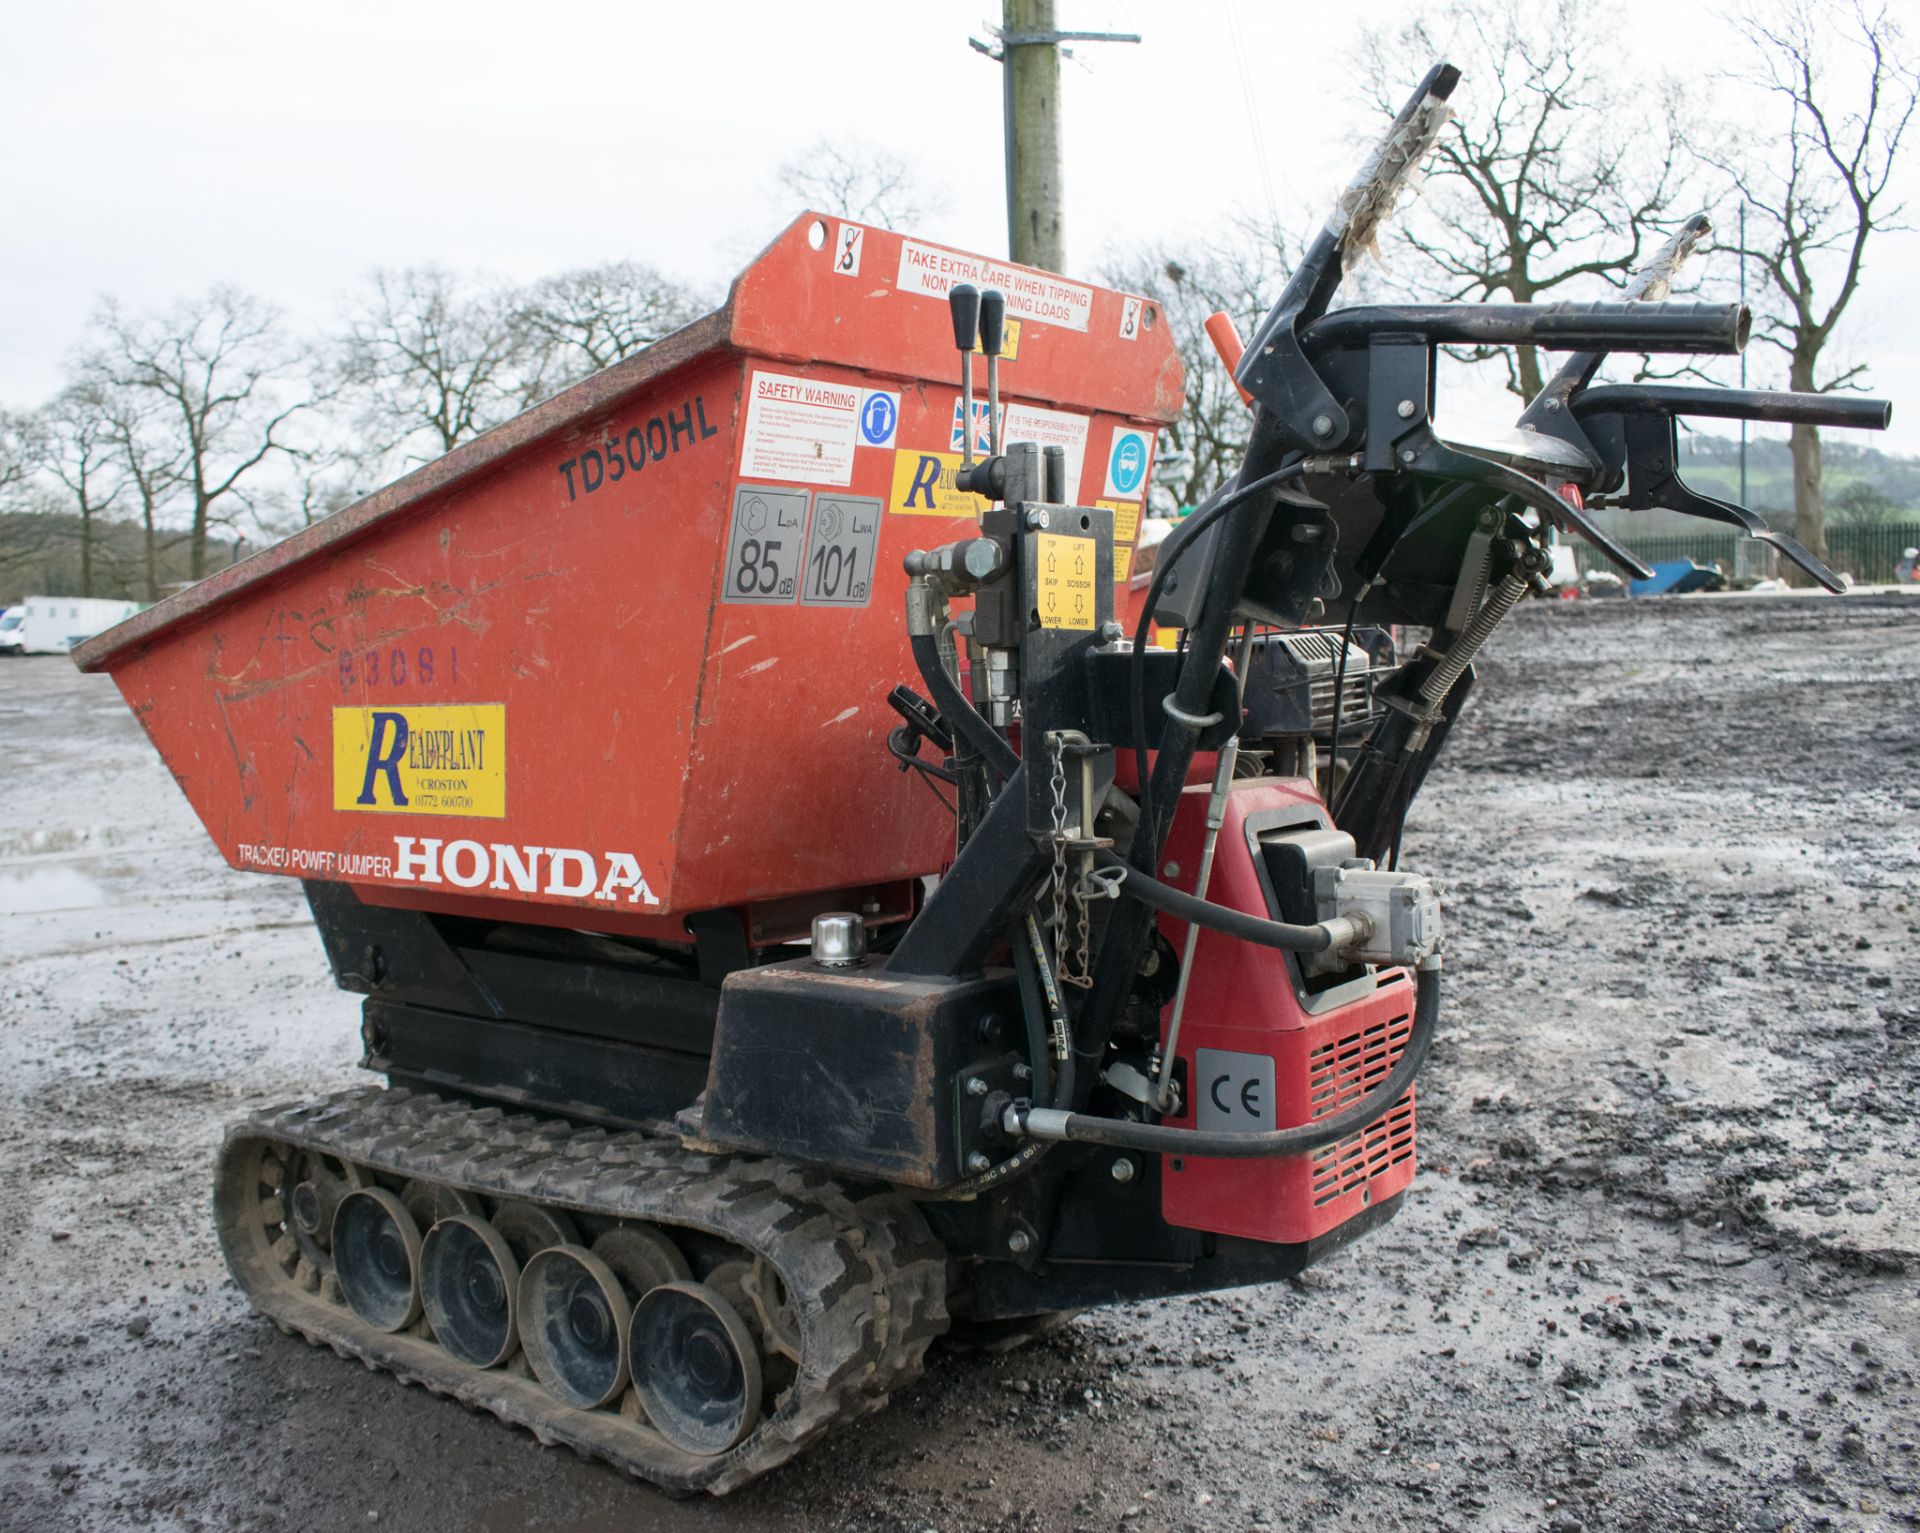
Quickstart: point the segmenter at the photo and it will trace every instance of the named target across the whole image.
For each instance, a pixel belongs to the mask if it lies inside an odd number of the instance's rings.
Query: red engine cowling
[[[1203,930],[1198,939],[1175,1068],[1184,1075],[1182,1114],[1163,1120],[1174,1127],[1254,1131],[1299,1125],[1343,1109],[1386,1078],[1411,1033],[1415,988],[1409,970],[1373,969],[1342,981],[1306,979],[1295,957]],[[1410,1185],[1415,1169],[1415,1104],[1412,1090],[1371,1127],[1310,1155],[1261,1159],[1165,1156],[1163,1217],[1175,1226],[1278,1243],[1310,1241]],[[1290,834],[1332,825],[1324,804],[1306,781],[1268,778],[1236,783],[1229,796],[1206,897],[1219,904],[1264,917],[1282,919],[1273,889],[1275,847]],[[1163,858],[1162,879],[1191,892],[1200,863],[1208,787],[1188,786]],[[1161,930],[1178,952],[1184,950],[1186,924],[1163,915]]]

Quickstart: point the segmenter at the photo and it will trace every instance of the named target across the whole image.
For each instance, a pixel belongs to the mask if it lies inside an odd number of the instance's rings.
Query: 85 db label
[[[736,487],[724,572],[722,602],[728,604],[793,604],[798,597],[807,525],[808,497],[807,491],[745,484]]]

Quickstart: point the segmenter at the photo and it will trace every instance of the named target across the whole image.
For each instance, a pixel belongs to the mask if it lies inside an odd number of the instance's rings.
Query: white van
[[[25,611],[23,607],[0,609],[0,655],[12,656],[22,653],[24,641],[23,630]]]
[[[21,631],[24,654],[65,654],[79,643],[135,614],[140,604],[131,601],[73,597],[28,597],[24,609],[25,615]]]

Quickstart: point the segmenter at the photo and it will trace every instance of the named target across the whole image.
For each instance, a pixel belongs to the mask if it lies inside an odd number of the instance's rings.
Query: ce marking
[[[1244,1080],[1237,1091],[1239,1110],[1249,1117],[1259,1119],[1263,1113],[1260,1098],[1262,1083],[1258,1078]],[[1234,1105],[1221,1099],[1221,1088],[1231,1085],[1236,1077],[1224,1073],[1217,1076],[1210,1085],[1209,1092],[1215,1108],[1224,1115],[1232,1116],[1235,1112]]]
[[[1255,1132],[1273,1128],[1277,1101],[1274,1057],[1259,1052],[1198,1048],[1194,1062],[1196,1124],[1202,1130]]]

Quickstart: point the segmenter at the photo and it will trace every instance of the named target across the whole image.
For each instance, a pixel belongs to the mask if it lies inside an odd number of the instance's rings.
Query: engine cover
[[[1255,1132],[1307,1123],[1349,1106],[1389,1074],[1411,1032],[1415,988],[1406,969],[1362,967],[1327,976],[1306,976],[1295,956],[1201,931],[1177,1050],[1176,1079],[1183,1079],[1181,1114],[1164,1118],[1173,1127]],[[1415,1093],[1411,1091],[1369,1128],[1310,1155],[1256,1160],[1165,1156],[1162,1214],[1171,1225],[1270,1242],[1301,1242],[1317,1238],[1410,1185],[1415,1169]],[[1325,833],[1332,821],[1305,780],[1259,779],[1237,783],[1230,794],[1206,897],[1219,904],[1273,919],[1299,919],[1275,884],[1302,861],[1287,855],[1289,839]],[[1187,788],[1162,862],[1165,881],[1191,892],[1200,860],[1208,787]],[[1162,930],[1177,952],[1184,947],[1186,924],[1163,915]]]

